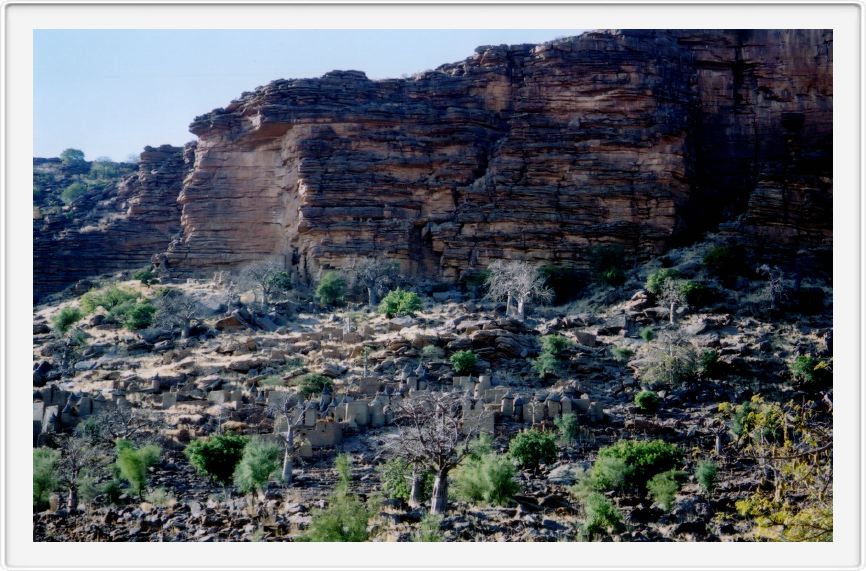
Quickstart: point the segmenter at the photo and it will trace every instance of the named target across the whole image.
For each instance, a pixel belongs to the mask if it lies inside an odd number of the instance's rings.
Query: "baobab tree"
[[[369,307],[375,307],[379,302],[379,298],[389,289],[396,284],[399,274],[399,266],[396,262],[388,260],[381,257],[367,257],[353,260],[349,265],[348,272],[352,279],[354,285],[364,288],[367,294]]]
[[[420,492],[421,476],[425,470],[431,470],[435,476],[431,500],[430,513],[443,514],[447,510],[448,488],[448,475],[470,451],[467,444],[477,436],[481,422],[473,422],[471,426],[463,426],[462,403],[457,393],[425,392],[400,401],[395,407],[395,422],[400,428],[399,443],[396,453],[414,466],[411,498],[416,503]]]
[[[189,337],[193,327],[202,324],[207,311],[204,306],[192,297],[179,290],[171,289],[163,295],[155,298],[154,303],[158,309],[155,318],[155,325],[172,330],[179,328],[181,332],[181,337],[185,339]]]
[[[285,442],[284,440],[285,448],[281,477],[284,484],[288,486],[292,485],[294,458],[294,427],[302,421],[304,413],[303,406],[299,407],[299,411],[293,407],[300,401],[289,396],[269,407],[269,411],[277,417],[281,416],[286,423]]]
[[[681,280],[669,278],[663,282],[658,298],[669,307],[669,321],[672,326],[675,322],[675,311],[677,306],[683,307],[687,307],[687,298],[684,289],[685,282]]]
[[[553,297],[553,291],[546,286],[545,279],[539,272],[539,266],[525,261],[510,261],[496,260],[488,266],[489,274],[487,278],[488,292],[488,297],[497,301],[506,300],[506,315],[513,315],[512,308],[512,301],[515,305],[516,317],[521,321],[525,320],[526,304],[534,300],[542,302],[549,302]]]
[[[243,268],[237,277],[236,285],[242,290],[252,289],[257,299],[260,291],[262,306],[266,309],[272,305],[289,300],[289,293],[292,288],[292,280],[290,275],[279,262],[271,259],[251,264]]]

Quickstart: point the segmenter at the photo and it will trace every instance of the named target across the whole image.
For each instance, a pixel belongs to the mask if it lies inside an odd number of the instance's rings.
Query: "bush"
[[[33,450],[33,506],[35,510],[42,510],[48,507],[49,495],[59,488],[59,481],[57,475],[57,467],[60,460],[60,453],[56,450],[44,447],[40,447]]]
[[[71,325],[82,319],[84,315],[78,307],[65,307],[52,319],[52,323],[55,330],[61,333],[66,333]]]
[[[647,488],[653,501],[659,505],[663,511],[668,512],[672,508],[676,494],[680,487],[681,483],[685,477],[685,473],[677,470],[670,470],[655,475],[648,481]]]
[[[335,466],[338,472],[339,479],[334,492],[331,496],[327,508],[313,512],[308,530],[304,537],[306,541],[323,542],[359,542],[368,540],[367,525],[371,512],[356,495],[348,493],[350,466],[348,457],[340,454],[335,461]]]
[[[398,288],[389,292],[381,301],[378,309],[380,313],[385,314],[387,318],[392,318],[396,316],[413,316],[416,312],[421,310],[422,306],[420,297],[415,292],[406,291]]]
[[[622,440],[612,445],[600,449],[597,459],[589,473],[592,486],[596,491],[608,491],[629,488],[633,488],[643,493],[649,479],[656,474],[677,468],[682,461],[682,451],[676,446],[660,440],[646,441]]]
[[[422,359],[428,361],[436,361],[440,360],[444,357],[445,353],[443,349],[435,345],[430,344],[423,347],[421,354]]]
[[[190,443],[185,450],[185,454],[193,466],[201,474],[216,482],[227,485],[232,482],[234,472],[243,455],[244,448],[248,442],[248,438],[244,436],[226,434],[197,439]]]
[[[132,304],[121,311],[122,321],[125,327],[130,330],[139,330],[149,327],[153,322],[153,318],[157,310],[154,306],[147,302]]]
[[[830,371],[828,362],[820,360],[808,355],[800,355],[793,360],[789,365],[789,369],[792,379],[796,382],[806,387],[811,388],[823,384],[832,378]]]
[[[489,446],[489,440],[479,439],[472,454],[466,458],[460,466],[455,470],[453,492],[455,496],[466,501],[478,504],[497,505],[508,505],[520,488],[515,479],[515,468],[508,457],[495,453]]]
[[[739,246],[731,246],[719,245],[711,248],[704,256],[703,262],[709,272],[726,284],[730,284],[744,270],[745,250]]]
[[[301,394],[306,397],[316,394],[321,394],[327,389],[333,391],[333,382],[330,378],[318,373],[310,373],[301,377],[298,384]]]
[[[662,268],[652,272],[648,277],[644,288],[651,294],[657,296],[661,294],[666,282],[670,279],[675,279],[679,277],[679,273],[677,270],[670,268]]]
[[[462,350],[452,354],[450,358],[450,362],[455,373],[459,375],[463,375],[472,374],[477,367],[478,359],[474,352],[470,350]]]
[[[413,537],[414,541],[419,542],[440,542],[444,539],[441,530],[441,526],[443,518],[442,514],[437,514],[427,513],[421,520],[417,533]]]
[[[257,490],[261,490],[270,479],[279,473],[281,466],[281,459],[283,455],[283,447],[260,438],[253,438],[246,444],[240,461],[237,465],[233,474],[234,483],[242,493],[250,494]]]
[[[572,444],[577,441],[580,431],[577,416],[573,413],[567,413],[553,420],[558,430],[561,441],[567,444]]]
[[[388,461],[384,464],[379,469],[383,492],[387,498],[404,501],[409,501],[411,490],[411,467],[407,461],[399,456]]]
[[[597,492],[587,494],[583,501],[583,507],[585,515],[585,519],[583,527],[583,532],[591,539],[597,535],[604,534],[614,533],[622,529],[622,516],[609,499]]]
[[[263,283],[265,289],[270,292],[286,292],[292,290],[292,280],[291,276],[287,271],[281,270],[275,270],[271,272],[264,278]]]
[[[143,285],[151,285],[155,280],[156,276],[152,268],[148,267],[137,271],[132,274],[133,279],[139,280]]]
[[[612,347],[611,352],[613,359],[619,363],[627,363],[635,353],[632,350],[624,347]]]
[[[553,435],[534,429],[519,432],[509,443],[509,453],[522,469],[538,470],[540,463],[550,464],[556,460],[558,450]]]
[[[328,271],[322,276],[317,287],[315,295],[319,303],[328,306],[336,305],[342,303],[344,299],[347,285],[345,280],[338,271]]]
[[[163,487],[160,487],[150,491],[145,495],[144,499],[151,504],[162,507],[170,507],[176,504],[177,500],[173,494],[168,491]]]
[[[641,412],[650,414],[657,411],[660,403],[660,400],[658,396],[655,392],[648,390],[643,390],[636,394],[634,400],[635,404]]]
[[[640,329],[639,334],[642,339],[647,342],[652,341],[655,337],[654,331],[651,326],[647,326]]]
[[[158,462],[161,451],[157,445],[145,445],[137,450],[129,440],[121,439],[116,442],[116,450],[117,456],[116,465],[120,477],[129,484],[130,490],[133,494],[140,496],[147,484],[147,469]]]
[[[711,378],[719,375],[721,371],[718,351],[707,349],[702,351],[698,360],[698,372],[701,377],[706,378]]]
[[[87,194],[88,188],[86,185],[80,182],[75,182],[65,187],[61,192],[60,197],[64,204],[69,205],[76,201],[80,198]]]
[[[708,496],[712,495],[716,485],[717,479],[717,467],[713,462],[707,461],[701,461],[697,466],[695,473],[696,479],[703,493]]]
[[[574,342],[570,339],[562,335],[554,334],[552,335],[545,335],[541,337],[542,352],[556,355],[574,346]]]
[[[548,375],[553,375],[558,373],[561,368],[561,364],[558,358],[553,354],[544,352],[540,354],[538,358],[532,360],[532,369],[542,378]]]
[[[700,283],[692,281],[685,281],[680,285],[680,290],[687,304],[692,307],[699,308],[704,307],[716,301],[717,297],[717,293],[715,289]]]
[[[83,472],[78,477],[76,481],[76,488],[78,497],[80,501],[89,506],[93,504],[93,503],[100,493],[100,489],[97,483],[97,479],[90,472]]]
[[[617,286],[622,285],[625,281],[625,275],[623,263],[625,258],[625,253],[623,247],[618,245],[600,245],[592,248],[589,253],[590,265],[598,281],[609,286]]]
[[[110,286],[99,290],[92,290],[84,294],[80,299],[80,306],[85,314],[89,314],[96,310],[98,307],[102,307],[110,313],[117,308],[132,302],[138,301],[138,293],[115,286]]]
[[[689,382],[695,379],[699,370],[697,350],[690,343],[679,345],[673,344],[667,348],[660,348],[649,355],[645,365],[640,372],[640,379],[651,388],[665,386],[670,387]]]

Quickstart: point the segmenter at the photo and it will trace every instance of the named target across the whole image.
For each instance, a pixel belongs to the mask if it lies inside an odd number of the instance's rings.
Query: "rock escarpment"
[[[141,153],[138,171],[108,186],[100,192],[91,192],[61,212],[48,213],[34,212],[34,299],[38,300],[46,295],[60,290],[82,279],[110,272],[149,266],[153,255],[165,250],[174,236],[181,231],[181,210],[177,200],[194,146],[189,146],[185,160],[183,148],[164,145],[157,148],[148,147]]]
[[[281,256],[302,275],[313,276],[320,267],[339,267],[353,257],[384,253],[400,262],[404,271],[447,279],[500,258],[524,258],[585,266],[591,245],[620,244],[629,258],[642,259],[716,225],[783,253],[832,244],[832,31],[766,30],[762,31],[599,31],[540,45],[480,47],[472,58],[406,79],[371,81],[361,72],[332,72],[318,79],[278,80],[193,121],[191,131],[199,137],[192,171],[180,196],[183,235],[168,251],[169,266],[179,275],[232,268],[266,256]]]

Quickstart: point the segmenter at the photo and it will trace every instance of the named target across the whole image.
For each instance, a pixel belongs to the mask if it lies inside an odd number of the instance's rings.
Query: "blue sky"
[[[477,45],[537,43],[563,36],[577,35],[583,30],[38,30],[34,32],[34,156],[55,156],[68,147],[82,149],[89,160],[103,155],[119,161],[139,152],[145,145],[182,144],[195,138],[186,130],[193,117],[225,105],[242,93],[279,78],[317,77],[333,69],[358,69],[374,79],[403,76],[469,57]]]

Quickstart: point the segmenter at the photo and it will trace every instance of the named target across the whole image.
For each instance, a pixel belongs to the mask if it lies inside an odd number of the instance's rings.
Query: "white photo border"
[[[0,291],[3,325],[0,359],[2,366],[3,441],[0,450],[1,565],[6,569],[545,569],[862,569],[864,564],[863,455],[863,352],[864,250],[862,189],[863,113],[863,3],[855,1],[823,2],[539,2],[318,2],[30,2],[6,0],[0,13],[2,31],[2,155],[3,231],[0,236]],[[345,544],[326,546],[306,543],[205,544],[187,543],[34,543],[32,539],[30,406],[23,406],[31,397],[32,336],[20,332],[32,319],[32,197],[24,190],[32,184],[33,30],[53,28],[268,29],[436,29],[440,28],[547,29],[568,27],[573,21],[575,29],[813,28],[834,29],[834,253],[834,543],[804,543],[551,543]]]

